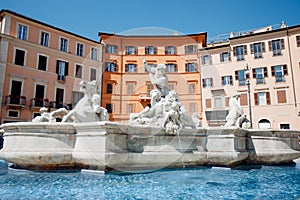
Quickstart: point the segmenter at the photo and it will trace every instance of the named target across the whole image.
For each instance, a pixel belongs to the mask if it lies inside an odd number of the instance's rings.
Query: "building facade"
[[[174,90],[178,92],[181,101],[189,113],[198,112],[202,113],[201,106],[201,88],[199,62],[199,49],[206,46],[206,33],[202,33],[189,35],[147,36],[129,36],[103,33],[99,33],[100,41],[103,46],[103,67],[102,106],[106,108],[110,114],[110,120],[121,121],[128,121],[130,113],[138,113],[143,110],[146,106],[150,104],[150,91],[154,89],[143,63],[143,58],[151,66],[155,66],[162,63],[166,65],[166,73],[168,77],[169,85],[170,90]]]
[[[95,41],[33,19],[8,10],[2,10],[0,13],[0,89],[1,99],[0,122],[31,121],[35,116],[39,115],[39,109],[46,106],[50,111],[64,107],[70,110],[83,95],[79,89],[79,82],[82,80],[97,80],[100,87],[101,83],[101,73],[102,73],[100,61],[101,50],[99,42]],[[98,88],[100,93],[101,87]]]
[[[201,50],[202,96],[204,114],[203,115],[203,124],[212,126],[224,124],[226,115],[228,111],[229,101],[230,97],[237,91],[241,94],[240,101],[246,115],[250,118],[250,109],[251,111],[253,128],[270,128],[293,129],[300,129],[299,102],[300,104],[300,75],[300,26],[287,27],[283,25],[282,27],[275,29],[271,27],[241,34],[237,36],[233,34],[226,42],[217,43],[209,45]]]

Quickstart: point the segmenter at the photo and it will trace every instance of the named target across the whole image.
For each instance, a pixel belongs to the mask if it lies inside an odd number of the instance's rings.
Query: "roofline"
[[[177,38],[184,37],[196,37],[202,35],[205,37],[203,46],[206,46],[207,42],[207,32],[201,32],[192,34],[180,35],[124,35],[112,33],[98,32],[98,35],[99,37],[104,36],[109,36],[109,37],[113,36],[117,37],[132,38],[142,38],[146,37],[150,38],[152,37],[156,38],[163,37],[175,37],[173,38],[179,37]],[[103,39],[100,39],[100,43],[101,41]]]
[[[252,34],[244,35],[235,37],[229,38],[229,40],[233,40],[238,39],[250,37],[254,36],[267,34],[270,33],[278,32],[287,30],[296,28],[300,28],[300,23],[299,25],[289,26],[291,27],[286,26],[285,28],[276,29],[274,30],[261,32]]]
[[[205,47],[202,49],[199,50],[201,51],[208,50],[222,48],[226,47],[230,47],[230,46],[229,42],[228,44],[219,45],[207,47]]]
[[[66,33],[72,35],[76,37],[83,38],[81,39],[87,40],[91,42],[98,43],[99,45],[99,41],[96,41],[86,37],[76,34],[60,28],[53,26],[43,22],[37,20],[23,15],[13,11],[5,9],[3,9],[0,11],[0,15],[1,15],[6,12],[7,13],[20,17],[27,20],[31,21],[35,23],[42,24],[40,25],[46,26],[53,29]]]

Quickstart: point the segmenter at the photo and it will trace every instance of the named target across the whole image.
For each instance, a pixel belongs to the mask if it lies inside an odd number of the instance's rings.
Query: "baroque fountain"
[[[196,112],[191,117],[182,104],[176,91],[169,91],[168,84],[168,78],[165,74],[165,64],[160,64],[155,68],[150,66],[144,61],[145,66],[149,74],[152,84],[156,86],[155,90],[151,91],[151,106],[147,106],[141,113],[131,113],[129,123],[112,122],[108,121],[108,112],[100,106],[100,96],[95,93],[96,83],[81,81],[80,86],[85,95],[71,111],[60,109],[50,113],[45,109],[41,108],[41,116],[34,118],[32,122],[24,122],[4,124],[0,128],[4,130],[4,145],[0,153],[0,157],[10,163],[16,168],[36,170],[85,169],[108,171],[121,171],[154,170],[164,168],[175,168],[205,166],[225,166],[229,167],[247,164],[257,164],[268,165],[289,163],[300,157],[300,150],[299,141],[300,131],[290,130],[258,129],[248,129],[249,123],[238,102],[239,94],[235,94],[230,100],[229,114],[226,118],[227,122],[224,127],[202,127]],[[55,122],[55,117],[61,117],[63,122]]]

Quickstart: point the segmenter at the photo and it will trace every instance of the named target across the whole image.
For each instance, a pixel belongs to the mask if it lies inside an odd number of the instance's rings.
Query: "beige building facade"
[[[250,118],[250,109],[252,116],[252,122],[253,128],[270,128],[293,129],[300,129],[299,105],[300,101],[299,89],[300,83],[299,75],[300,61],[300,26],[287,27],[285,25],[274,30],[270,27],[251,32],[247,32],[237,36],[233,34],[226,42],[216,43],[211,44],[201,50],[202,102],[203,100],[203,124],[213,126],[224,124],[226,115],[228,111],[230,97],[237,91],[241,94],[240,101],[246,115]]]

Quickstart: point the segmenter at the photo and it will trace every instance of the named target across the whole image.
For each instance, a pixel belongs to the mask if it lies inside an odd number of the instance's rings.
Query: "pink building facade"
[[[237,91],[241,94],[240,101],[245,113],[249,119],[251,109],[253,128],[270,128],[293,129],[300,129],[300,82],[299,78],[300,72],[300,25],[289,27],[283,26],[274,30],[270,27],[237,36],[233,35],[225,42],[211,44],[201,50],[201,66],[203,115],[203,124],[212,126],[224,124],[226,115],[228,111],[229,98]],[[248,85],[250,82],[250,89],[248,92]]]
[[[83,94],[79,90],[79,82],[82,80],[97,80],[99,85],[101,85],[101,71],[100,61],[101,49],[98,42],[69,32],[8,10],[2,10],[0,13],[0,88],[1,99],[0,122],[31,121],[31,119],[38,115],[40,107],[48,107],[49,111],[64,107],[71,110]]]

